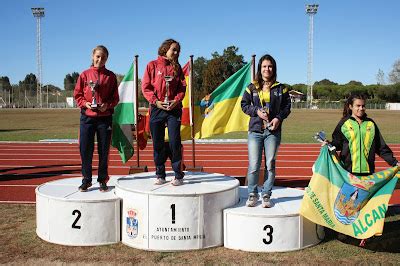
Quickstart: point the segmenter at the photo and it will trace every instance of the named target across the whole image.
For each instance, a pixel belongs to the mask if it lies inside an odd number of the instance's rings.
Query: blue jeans
[[[281,132],[280,130],[276,132],[265,129],[263,133],[253,132],[248,132],[248,157],[249,161],[247,177],[248,183],[248,193],[258,193],[257,186],[258,182],[263,150],[264,150],[265,166],[264,184],[261,193],[262,196],[266,195],[271,197],[272,191],[271,193],[275,178],[275,164],[277,152],[280,145],[281,139]]]

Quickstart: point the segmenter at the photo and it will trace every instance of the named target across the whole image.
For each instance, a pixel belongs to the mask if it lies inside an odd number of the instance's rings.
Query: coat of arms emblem
[[[349,183],[344,183],[339,192],[335,201],[334,208],[334,212],[337,220],[343,224],[347,225],[353,223],[357,218],[359,214],[360,209],[364,206],[368,199],[369,193],[369,189],[376,183],[371,180],[361,180],[353,174],[348,173]]]
[[[136,238],[138,234],[138,222],[137,211],[133,209],[129,209],[127,210],[126,225],[126,232],[129,238]]]

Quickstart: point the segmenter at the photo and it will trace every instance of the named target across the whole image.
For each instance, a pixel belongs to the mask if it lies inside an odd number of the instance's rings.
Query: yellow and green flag
[[[251,81],[251,63],[248,63],[225,81],[217,88],[212,93],[210,97],[210,103],[205,112],[200,115],[195,111],[196,124],[200,126],[201,124],[201,128],[196,128],[196,138],[206,138],[215,135],[237,131],[248,131],[249,116],[242,111],[240,103],[244,91]],[[203,122],[198,123],[199,120]]]
[[[373,236],[382,234],[386,212],[388,207],[388,203],[395,187],[399,176],[399,167],[392,167],[380,172],[365,176],[355,176],[345,170],[335,156],[330,153],[327,146],[323,146],[320,153],[313,167],[313,175],[308,186],[305,190],[304,197],[301,204],[300,214],[311,221],[341,233],[360,239],[365,239]]]

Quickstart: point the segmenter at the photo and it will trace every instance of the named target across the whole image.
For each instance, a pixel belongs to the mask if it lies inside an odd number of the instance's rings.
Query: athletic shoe
[[[183,185],[183,179],[180,179],[174,178],[171,182],[172,185],[175,186],[179,186]]]
[[[153,183],[156,185],[161,185],[166,183],[167,181],[166,182],[165,178],[157,178],[155,182]]]
[[[106,183],[107,182],[99,182],[100,191],[103,192],[109,191],[108,190],[109,188],[108,187]]]
[[[266,195],[264,197],[263,195],[262,202],[262,207],[265,208],[269,208],[273,207],[273,203],[270,198],[270,196]]]
[[[257,203],[259,198],[258,193],[249,193],[248,200],[246,202],[246,206],[248,207],[252,207],[256,206]]]
[[[92,183],[90,182],[88,183],[82,183],[80,187],[79,185],[79,191],[84,192],[85,192],[89,189],[88,188],[92,186]]]

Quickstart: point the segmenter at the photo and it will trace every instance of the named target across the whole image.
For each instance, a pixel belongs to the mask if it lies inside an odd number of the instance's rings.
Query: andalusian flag
[[[135,94],[134,77],[134,68],[132,64],[128,72],[124,77],[118,88],[119,96],[119,102],[115,109],[113,116],[112,146],[118,149],[120,155],[123,162],[125,163],[132,157],[134,153],[133,142],[132,129],[132,125],[135,124],[135,107],[134,98]]]
[[[217,88],[212,93],[210,99],[210,103],[203,115],[204,119],[201,125],[201,131],[196,133],[196,138],[206,138],[214,135],[237,131],[248,131],[249,116],[242,111],[240,103],[242,98],[243,93],[251,81],[251,63],[248,63],[225,81]]]
[[[313,175],[308,186],[305,190],[304,198],[301,205],[300,214],[313,222],[324,226],[341,233],[360,239],[365,239],[373,236],[382,234],[386,212],[388,208],[388,203],[396,185],[399,174],[397,174],[399,167],[393,167],[377,173],[367,176],[356,176],[349,173],[343,168],[335,156],[330,154],[327,146],[322,147],[319,157],[313,167]]]

